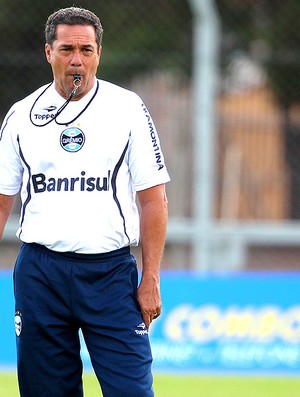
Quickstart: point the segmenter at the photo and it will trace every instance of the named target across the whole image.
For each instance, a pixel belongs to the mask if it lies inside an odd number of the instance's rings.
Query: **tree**
[[[296,121],[291,117],[292,111],[296,105],[300,105],[300,31],[298,27],[300,15],[300,2],[296,0],[216,0],[219,10],[225,36],[222,41],[222,57],[224,64],[228,63],[231,56],[237,49],[246,52],[252,58],[251,47],[256,40],[264,43],[265,53],[261,55],[260,59],[256,59],[265,70],[268,78],[268,83],[276,99],[284,121],[282,128],[285,140],[285,148],[287,164],[290,169],[290,198],[291,202],[290,211],[290,217],[294,219],[300,219],[300,119]]]
[[[290,211],[290,217],[293,219],[300,219],[300,120],[296,120],[291,117],[293,108],[300,103],[300,33],[298,26],[300,15],[300,3],[295,0],[290,0],[282,2],[278,1],[275,8],[273,3],[269,0],[267,5],[272,14],[272,20],[269,29],[269,36],[267,41],[270,49],[270,56],[266,64],[266,68],[268,72],[270,86],[275,94],[283,116],[283,129],[285,140],[286,156],[286,160],[290,170],[290,198],[291,202]]]

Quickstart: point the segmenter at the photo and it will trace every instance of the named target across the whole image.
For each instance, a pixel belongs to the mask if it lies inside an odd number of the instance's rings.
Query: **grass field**
[[[300,397],[300,378],[293,377],[266,377],[244,376],[219,376],[165,375],[155,375],[155,397]],[[15,374],[9,373],[0,373],[0,397],[19,397],[16,378]],[[84,379],[85,397],[98,397],[102,396],[101,392],[95,377],[91,374],[85,374]]]

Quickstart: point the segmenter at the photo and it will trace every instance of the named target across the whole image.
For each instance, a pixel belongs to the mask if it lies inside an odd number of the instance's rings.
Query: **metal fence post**
[[[211,238],[210,233],[214,220],[215,194],[215,155],[216,133],[216,119],[215,102],[217,91],[217,80],[218,50],[220,40],[219,33],[219,23],[215,5],[213,0],[190,0],[194,19],[194,53],[193,78],[194,100],[193,116],[195,145],[194,160],[194,197],[193,206],[195,227],[195,231],[193,239],[193,266],[204,271],[209,269],[210,265],[210,260]]]

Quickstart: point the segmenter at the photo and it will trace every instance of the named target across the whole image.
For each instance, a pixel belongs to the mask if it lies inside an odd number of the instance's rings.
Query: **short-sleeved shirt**
[[[136,192],[170,181],[166,167],[158,135],[152,119],[144,103],[136,93],[96,78],[94,88],[85,96],[77,101],[70,101],[65,108],[60,109],[67,102],[57,92],[53,84],[44,86],[11,107],[4,120],[0,133],[0,193],[7,195],[14,195],[21,189],[22,204],[19,228],[16,235],[24,242],[35,242],[56,251],[69,251],[81,253],[98,253],[112,251],[128,245],[137,245],[139,238],[139,217],[135,198]]]

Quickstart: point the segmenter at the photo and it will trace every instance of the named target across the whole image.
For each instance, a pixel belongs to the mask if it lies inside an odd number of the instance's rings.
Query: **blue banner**
[[[14,367],[16,363],[15,330],[14,323],[14,317],[15,313],[14,306],[13,287],[12,278],[12,273],[9,271],[3,271],[3,269],[0,273],[0,367]]]
[[[283,371],[300,370],[300,274],[243,274],[202,277],[196,274],[183,274],[173,273],[162,276],[162,292],[164,304],[163,314],[154,324],[151,333],[152,347],[156,369],[165,370],[179,369],[192,370],[279,370]]]
[[[300,371],[300,273],[250,273],[202,276],[196,273],[164,272],[161,278],[163,305],[163,311],[160,317],[152,323],[150,335],[154,359],[154,369],[161,371],[183,370],[190,371],[249,370],[260,371],[295,372]],[[1,272],[0,277],[0,367],[14,366],[16,362],[12,276],[11,272]],[[90,368],[89,357],[84,343],[82,343],[82,357],[86,368]]]

